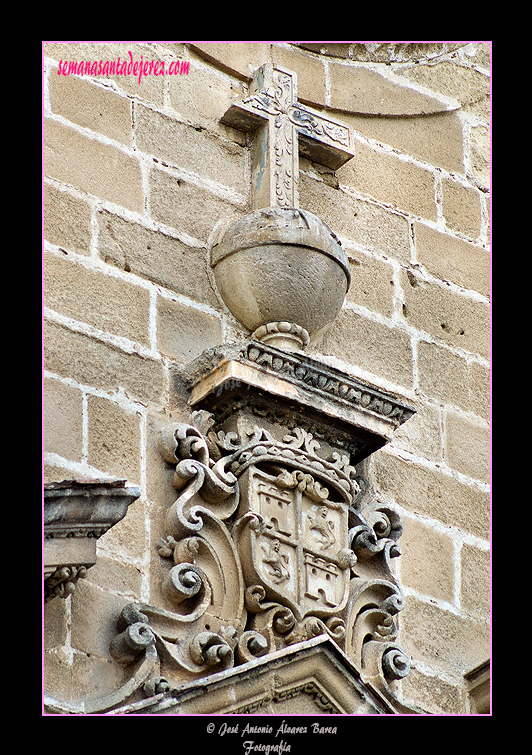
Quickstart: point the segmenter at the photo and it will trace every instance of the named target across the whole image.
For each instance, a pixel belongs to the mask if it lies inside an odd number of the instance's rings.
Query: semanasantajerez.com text
[[[139,85],[143,76],[185,75],[189,73],[190,65],[189,61],[176,60],[167,64],[162,60],[143,60],[142,53],[139,60],[134,61],[132,53],[128,51],[129,59],[121,59],[119,55],[116,60],[74,61],[59,60],[58,75],[97,76],[113,76],[113,75],[138,77]]]

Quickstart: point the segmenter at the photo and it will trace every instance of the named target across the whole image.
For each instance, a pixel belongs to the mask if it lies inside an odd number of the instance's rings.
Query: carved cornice
[[[293,429],[298,426],[318,438],[351,454],[353,464],[358,462],[390,440],[395,430],[415,413],[415,409],[394,394],[387,392],[318,361],[301,352],[288,352],[259,341],[252,340],[243,344],[232,344],[212,349],[190,364],[180,375],[190,390],[190,404],[195,408],[203,408],[213,413],[218,424],[222,424],[236,412],[247,411],[262,419]]]
[[[86,576],[87,571],[96,561],[96,540],[127,515],[128,506],[140,496],[141,492],[139,487],[126,487],[126,480],[82,478],[44,484],[43,528],[44,540],[43,558],[45,602],[56,596],[65,598],[74,592],[78,580]]]
[[[286,379],[310,388],[331,398],[346,403],[354,408],[368,412],[391,422],[397,427],[411,417],[416,412],[413,408],[406,405],[396,397],[360,381],[324,364],[300,354],[290,354],[258,342],[247,344],[244,353],[245,359],[279,375]]]

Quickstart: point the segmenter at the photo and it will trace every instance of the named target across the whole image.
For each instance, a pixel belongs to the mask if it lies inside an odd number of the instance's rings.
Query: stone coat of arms
[[[246,583],[263,586],[266,597],[288,606],[298,621],[309,615],[325,618],[337,613],[346,604],[349,588],[349,568],[356,559],[348,544],[348,520],[349,496],[358,490],[354,469],[340,456],[328,463],[316,455],[318,445],[309,433],[297,428],[278,444],[264,432],[253,448],[251,456],[247,454],[240,477],[242,495],[237,541]]]

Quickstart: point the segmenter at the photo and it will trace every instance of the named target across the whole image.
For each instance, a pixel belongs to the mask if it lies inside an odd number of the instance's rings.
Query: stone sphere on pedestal
[[[235,318],[257,338],[283,348],[304,348],[310,340],[315,340],[339,313],[350,283],[350,272],[348,259],[339,241],[330,228],[312,213],[297,209],[266,208],[238,217],[233,217],[220,221],[214,229],[209,241],[210,262],[221,298]]]

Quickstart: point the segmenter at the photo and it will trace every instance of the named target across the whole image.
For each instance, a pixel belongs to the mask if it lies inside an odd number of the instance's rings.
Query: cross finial
[[[234,103],[220,120],[225,124],[242,131],[254,133],[252,152],[252,210],[268,207],[299,208],[299,152],[309,159],[336,170],[353,156],[349,127],[298,102],[296,76],[293,72],[265,64],[256,70],[251,83],[249,96],[241,103]]]

